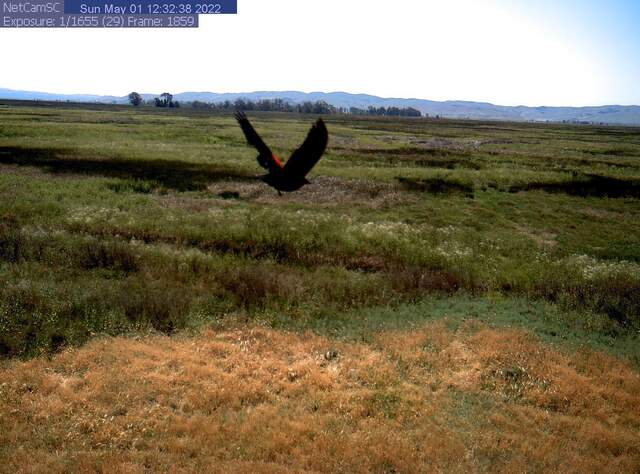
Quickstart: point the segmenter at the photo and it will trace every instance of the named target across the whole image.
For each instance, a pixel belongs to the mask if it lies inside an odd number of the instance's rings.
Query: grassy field
[[[255,178],[262,172],[233,117],[185,110],[10,105],[0,107],[0,471],[139,471],[150,470],[289,472],[309,471],[334,472],[502,471],[635,472],[640,468],[640,129],[627,128],[439,120],[327,117],[330,139],[328,152],[308,178],[314,184],[282,197]],[[250,114],[253,124],[276,154],[284,158],[302,142],[314,117],[277,114]]]

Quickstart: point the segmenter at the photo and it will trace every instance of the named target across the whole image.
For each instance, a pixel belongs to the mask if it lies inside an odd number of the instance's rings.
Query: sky
[[[575,106],[640,103],[640,0],[447,0],[238,0],[238,15],[201,15],[199,29],[49,29],[0,29],[0,88],[63,93],[91,93],[123,96],[134,90],[143,93],[202,91],[221,92],[247,92],[263,90],[338,91],[393,97],[490,102],[498,105]]]

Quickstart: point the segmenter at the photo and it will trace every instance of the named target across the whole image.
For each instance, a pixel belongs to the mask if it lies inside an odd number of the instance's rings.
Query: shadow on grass
[[[624,148],[619,147],[615,148],[596,149],[588,150],[584,150],[578,149],[575,151],[587,153],[595,156],[602,155],[621,157],[636,157],[640,156],[640,150],[632,148]]]
[[[513,186],[508,191],[514,193],[522,191],[539,190],[551,193],[563,193],[574,196],[587,197],[630,198],[640,198],[640,180],[626,180],[596,175],[586,175],[586,176],[563,182],[534,182],[519,186]]]
[[[165,188],[180,191],[192,191],[203,190],[212,182],[230,180],[239,181],[255,181],[255,176],[214,164],[201,164],[184,162],[175,160],[104,158],[92,156],[85,157],[77,150],[69,149],[6,147],[0,147],[0,164],[11,164],[21,166],[29,166],[41,168],[52,174],[75,174],[98,175],[116,178],[152,181]]]
[[[410,191],[424,192],[436,195],[446,195],[459,194],[470,198],[474,198],[473,188],[472,186],[457,182],[445,180],[440,178],[424,179],[398,177],[397,180],[404,188]]]

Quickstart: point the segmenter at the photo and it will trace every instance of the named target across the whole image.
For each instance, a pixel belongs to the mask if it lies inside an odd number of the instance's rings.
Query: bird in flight
[[[256,161],[269,172],[261,177],[263,181],[277,190],[279,195],[283,192],[291,192],[297,190],[310,182],[305,177],[320,159],[324,152],[328,141],[328,131],[322,119],[318,119],[311,129],[302,145],[295,150],[285,165],[274,155],[255,130],[243,112],[236,112],[235,117],[243,131],[248,143],[256,148],[259,153]]]

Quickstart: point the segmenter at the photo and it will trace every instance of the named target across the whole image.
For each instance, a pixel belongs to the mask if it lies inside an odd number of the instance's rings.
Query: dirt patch
[[[296,203],[301,204],[311,204],[326,207],[341,205],[352,203],[369,207],[378,207],[410,201],[414,199],[402,191],[399,187],[392,184],[363,180],[349,179],[325,176],[314,176],[309,178],[310,184],[295,192],[278,195],[277,191],[259,180],[251,182],[234,181],[218,182],[210,184],[207,189],[213,195],[226,200],[242,200],[268,204]]]

